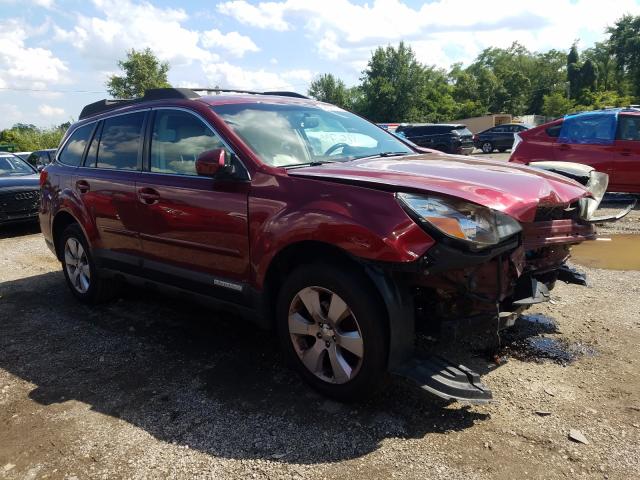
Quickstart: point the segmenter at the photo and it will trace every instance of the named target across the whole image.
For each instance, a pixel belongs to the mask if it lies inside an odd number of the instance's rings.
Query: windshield
[[[13,155],[9,156],[4,155],[0,157],[0,177],[30,175],[34,174],[35,172],[31,167],[18,157]]]
[[[251,148],[265,163],[274,166],[283,167],[335,161],[345,161],[372,156],[396,154],[408,154],[416,153],[393,136],[382,129],[351,113],[330,105],[302,105],[288,104],[247,103],[220,105],[211,107]]]

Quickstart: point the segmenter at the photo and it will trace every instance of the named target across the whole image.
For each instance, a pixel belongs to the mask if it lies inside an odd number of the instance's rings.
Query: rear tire
[[[386,313],[368,279],[362,274],[332,265],[312,265],[300,266],[287,277],[278,295],[276,310],[277,331],[281,346],[288,360],[307,383],[322,394],[341,401],[352,401],[369,397],[379,388],[386,376],[387,360],[387,341]]]
[[[492,153],[494,149],[494,145],[490,142],[483,142],[481,148],[483,152],[483,153],[488,154]]]
[[[73,295],[83,303],[92,304],[102,303],[114,297],[117,291],[116,283],[111,279],[105,279],[96,264],[84,235],[78,224],[72,224],[65,229],[61,238],[59,247],[62,254],[62,267],[68,287]]]

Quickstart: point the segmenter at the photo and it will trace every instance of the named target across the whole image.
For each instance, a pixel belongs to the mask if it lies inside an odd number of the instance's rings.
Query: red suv
[[[515,141],[510,161],[527,165],[540,161],[556,161],[580,163],[592,166],[598,171],[609,175],[608,191],[615,192],[640,193],[640,109],[609,109],[604,111],[588,112],[570,116],[519,133]]]
[[[111,298],[118,283],[148,284],[209,301],[241,313],[259,326],[276,329],[283,350],[304,379],[321,392],[339,399],[354,399],[371,393],[389,371],[414,379],[425,389],[447,398],[486,401],[492,394],[469,369],[448,363],[440,357],[417,358],[413,355],[416,327],[447,334],[488,324],[493,330],[512,324],[517,314],[532,304],[547,300],[556,279],[580,283],[580,277],[565,265],[572,245],[596,236],[585,214],[585,205],[593,201],[587,189],[569,179],[551,173],[490,160],[447,155],[411,145],[358,116],[331,105],[286,92],[201,95],[189,89],[157,89],[134,101],[102,101],[86,106],[63,140],[54,160],[41,174],[42,198],[40,222],[48,246],[60,260],[70,291],[82,302],[95,303]]]

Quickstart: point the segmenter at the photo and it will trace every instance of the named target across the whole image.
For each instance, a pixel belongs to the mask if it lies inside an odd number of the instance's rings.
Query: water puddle
[[[576,246],[572,247],[571,262],[589,267],[617,270],[640,270],[640,235],[626,234],[617,234],[607,236],[595,241],[588,241]]]

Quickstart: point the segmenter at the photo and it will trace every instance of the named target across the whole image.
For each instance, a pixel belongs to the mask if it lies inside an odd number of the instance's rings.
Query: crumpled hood
[[[534,221],[536,208],[540,205],[552,206],[562,204],[566,205],[589,194],[587,190],[576,182],[560,175],[516,164],[470,157],[431,153],[409,156],[365,159],[342,163],[331,163],[320,166],[290,169],[288,175],[345,182],[401,191],[422,191],[456,197],[504,212],[523,222]]]

